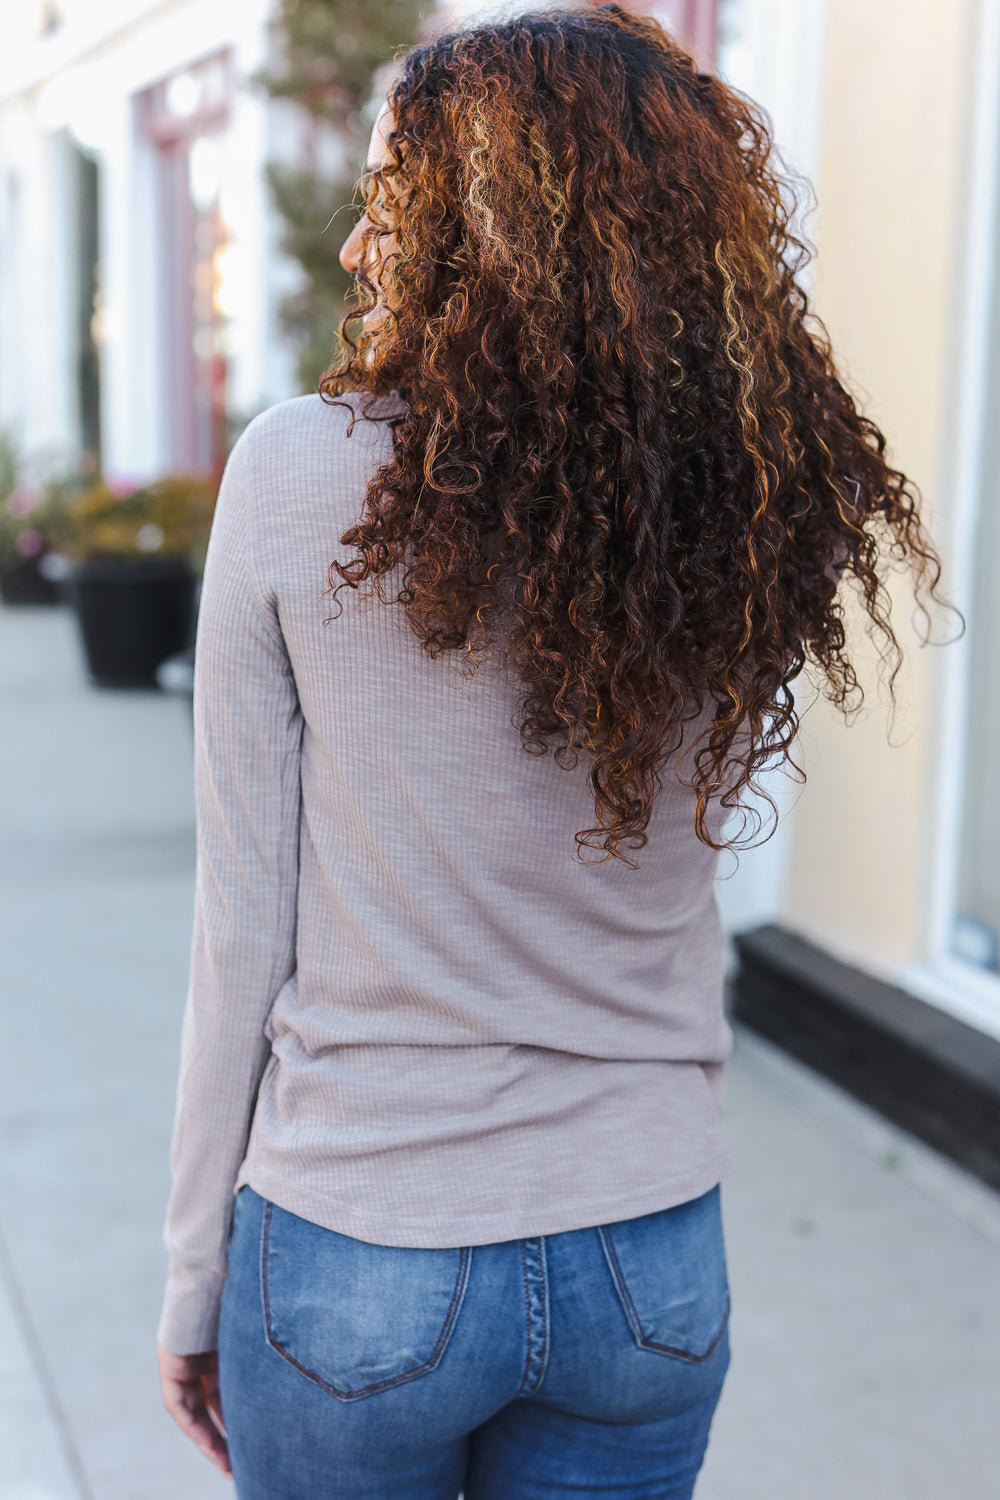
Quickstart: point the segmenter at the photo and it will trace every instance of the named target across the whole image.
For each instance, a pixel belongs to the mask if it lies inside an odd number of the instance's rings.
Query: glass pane
[[[97,340],[99,330],[99,169],[96,160],[78,148],[73,148],[73,160],[75,164],[77,252],[76,260],[77,380],[81,448],[90,455],[96,469],[100,464],[100,376]]]
[[[1000,456],[1000,367],[994,365],[991,405],[994,412],[982,470],[984,477],[976,534],[973,606],[967,611],[970,654],[966,760],[964,781],[958,897],[951,944],[956,956],[987,971],[1000,972],[1000,590],[1000,481],[997,476]],[[1000,347],[1000,296],[994,309],[993,349]]]

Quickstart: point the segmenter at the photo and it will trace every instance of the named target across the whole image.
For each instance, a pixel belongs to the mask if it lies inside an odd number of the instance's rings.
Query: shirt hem
[[[245,1184],[283,1210],[323,1227],[369,1243],[409,1248],[450,1248],[537,1237],[618,1222],[673,1207],[703,1195],[733,1170],[732,1152],[727,1148],[696,1171],[680,1178],[661,1181],[647,1192],[577,1201],[556,1212],[549,1206],[532,1211],[463,1215],[452,1214],[438,1218],[385,1215],[369,1210],[360,1210],[338,1200],[298,1187],[289,1192],[288,1186],[255,1165],[239,1175],[236,1189]]]

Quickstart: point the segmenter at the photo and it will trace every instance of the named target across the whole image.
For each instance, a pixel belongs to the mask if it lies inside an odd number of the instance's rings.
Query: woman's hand
[[[224,1475],[231,1474],[219,1395],[218,1356],[216,1350],[190,1355],[174,1354],[158,1346],[158,1356],[164,1404],[177,1423]]]

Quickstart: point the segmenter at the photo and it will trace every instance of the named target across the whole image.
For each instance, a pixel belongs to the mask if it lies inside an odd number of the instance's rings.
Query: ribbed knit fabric
[[[330,560],[353,555],[338,539],[360,512],[369,477],[391,451],[388,430],[310,395],[274,407],[249,425],[227,463],[209,545],[198,621],[195,675],[196,900],[165,1238],[170,1264],[158,1342],[178,1354],[214,1348],[235,1189],[244,1182],[289,1211],[340,1232],[387,1246],[446,1247],[533,1236],[629,1218],[701,1195],[731,1167],[722,1114],[722,1069],[732,1043],[722,1004],[723,949],[713,884],[717,855],[695,838],[693,797],[668,770],[637,865],[579,862],[574,836],[595,818],[584,757],[574,770],[524,751],[515,722],[519,687],[498,652],[469,680],[461,652],[428,658],[399,605],[344,589],[338,616],[325,592]]]

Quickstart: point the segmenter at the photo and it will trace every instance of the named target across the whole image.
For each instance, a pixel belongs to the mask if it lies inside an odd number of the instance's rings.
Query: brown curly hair
[[[733,809],[765,765],[788,762],[799,725],[791,684],[809,660],[821,669],[824,692],[848,717],[863,696],[846,648],[840,574],[853,574],[893,684],[902,659],[882,574],[887,558],[908,565],[925,622],[942,566],[920,522],[916,487],[885,461],[885,437],[858,409],[837,375],[826,330],[811,314],[798,275],[811,251],[792,231],[793,185],[776,164],[766,116],[752,102],[698,67],[657,22],[609,4],[590,10],[551,10],[447,34],[410,52],[388,99],[395,113],[384,165],[364,181],[373,238],[395,229],[399,240],[383,279],[395,311],[373,340],[355,331],[374,298],[365,282],[341,329],[346,355],[319,383],[323,397],[398,391],[406,404],[392,420],[393,454],[370,482],[361,519],[340,538],[357,556],[330,564],[328,593],[369,581],[382,599],[390,570],[406,565],[396,597],[429,655],[464,648],[474,664],[499,640],[524,689],[517,719],[525,748],[569,764],[587,753],[597,821],[576,842],[622,859],[621,846],[641,848],[666,761],[684,744],[684,725],[710,712],[691,764],[697,835],[713,848],[746,846],[714,841],[706,817],[712,796]]]

